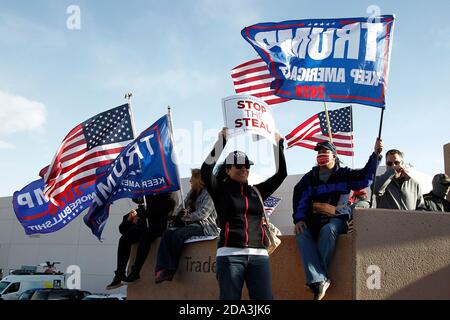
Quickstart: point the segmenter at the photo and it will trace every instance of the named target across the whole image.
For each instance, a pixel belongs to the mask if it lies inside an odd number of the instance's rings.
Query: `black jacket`
[[[148,229],[148,228],[161,230],[161,234],[166,229],[168,217],[174,209],[177,203],[175,193],[161,193],[163,194],[149,195],[145,196],[147,209],[146,210],[144,204],[140,204],[136,210],[139,218],[137,225],[128,220],[128,214],[124,215],[122,222],[119,226],[120,233],[123,234],[133,227],[143,230]],[[138,203],[137,201],[133,201]]]
[[[218,215],[219,225],[221,229],[218,247],[261,248],[265,248],[265,239],[262,224],[262,218],[264,213],[262,204],[258,196],[252,187],[246,183],[242,183],[226,178],[220,182],[213,173],[213,169],[226,141],[218,141],[210,155],[201,168],[202,178],[208,191],[212,198]],[[255,186],[261,194],[263,200],[267,199],[281,184],[287,175],[286,165],[283,150],[282,141],[276,149],[279,153],[279,161],[277,173],[266,181]]]

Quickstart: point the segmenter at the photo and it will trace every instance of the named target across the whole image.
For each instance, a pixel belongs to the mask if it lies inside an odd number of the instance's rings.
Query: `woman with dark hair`
[[[155,272],[155,283],[159,283],[163,281],[171,281],[178,267],[179,260],[186,240],[193,236],[217,236],[219,232],[216,222],[217,215],[212,200],[204,186],[201,176],[200,169],[191,169],[191,188],[184,201],[184,206],[178,209],[178,218],[180,225],[170,228],[163,234],[158,251]]]
[[[264,201],[281,185],[287,174],[286,166],[283,149],[283,140],[280,135],[276,134],[277,145],[274,149],[277,172],[267,180],[254,186],[248,184],[249,170],[254,163],[250,161],[246,154],[240,151],[232,151],[214,175],[213,169],[227,141],[227,131],[225,127],[219,134],[219,138],[213,150],[203,164],[201,170],[203,180],[207,189],[213,200],[218,216],[220,230],[216,261],[217,265],[216,274],[219,283],[220,299],[225,300],[241,300],[242,289],[245,282],[249,292],[250,299],[267,300],[272,299],[272,280],[266,240],[263,225],[264,209],[258,193]]]

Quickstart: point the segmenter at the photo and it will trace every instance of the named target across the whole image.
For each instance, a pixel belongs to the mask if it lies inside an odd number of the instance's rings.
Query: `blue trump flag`
[[[268,66],[269,71],[275,78],[271,85],[277,96],[293,99],[319,101],[330,101],[344,103],[357,103],[377,107],[384,107],[394,23],[394,15],[385,15],[371,18],[320,19],[294,20],[277,23],[261,23],[244,28],[241,32],[242,36],[251,44]]]
[[[64,227],[78,216],[83,211],[88,208],[93,201],[94,197],[94,187],[93,182],[84,183],[65,190],[61,195],[59,204],[56,205],[46,200],[43,193],[44,189],[44,183],[43,179],[39,179],[26,186],[21,190],[14,193],[12,201],[13,207],[17,218],[22,225],[27,235],[39,233],[43,234],[54,232]]]
[[[113,201],[122,198],[134,198],[150,194],[155,194],[179,190],[179,178],[176,164],[172,158],[173,146],[169,119],[166,114],[144,131],[120,153],[111,165],[99,168],[96,172],[97,176],[95,184],[95,199],[84,218],[85,223],[99,240],[109,215],[109,208]]]

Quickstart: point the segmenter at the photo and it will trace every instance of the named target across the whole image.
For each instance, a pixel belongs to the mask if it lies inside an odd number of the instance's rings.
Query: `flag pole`
[[[327,124],[329,137],[331,143],[333,143],[331,127],[330,122],[328,111],[328,107],[326,101],[323,101],[324,103],[325,112]]]
[[[355,166],[354,165],[354,147],[353,143],[354,139],[353,140],[354,136],[353,125],[353,120],[352,105],[350,105],[350,122],[351,126],[350,129],[352,133],[352,147],[353,151],[352,158],[352,168],[353,170]]]
[[[132,99],[133,95],[131,92],[127,92],[124,97],[127,101],[130,111],[131,119],[133,134],[133,138],[136,138],[136,131],[134,118],[134,114],[132,108],[131,97]],[[147,205],[145,196],[143,196],[144,208],[147,209]],[[139,157],[138,156],[138,160],[139,168],[142,169],[141,164]],[[148,221],[147,222],[148,224]]]
[[[376,178],[376,169],[373,176],[373,181],[371,187],[371,196],[369,209],[370,207],[371,209],[373,205],[374,189]],[[383,122],[384,112],[385,108],[383,105],[381,112],[379,127],[378,139],[381,139],[382,126]],[[378,149],[377,152],[378,154]],[[378,169],[378,164],[377,167]]]
[[[184,199],[184,195],[182,187],[180,173],[179,174],[178,159],[175,150],[175,146],[173,134],[173,126],[171,112],[171,108],[169,105],[167,108],[167,114],[169,119],[169,123],[170,137],[172,143],[173,149],[172,151],[173,155],[173,159],[175,160],[177,176],[178,183],[180,188],[179,191],[179,196],[181,196],[181,200],[182,208],[185,209]]]

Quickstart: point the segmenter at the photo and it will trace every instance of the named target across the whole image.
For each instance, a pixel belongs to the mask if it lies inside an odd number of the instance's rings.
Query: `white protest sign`
[[[275,124],[270,107],[263,101],[255,97],[248,95],[234,95],[222,99],[223,110],[225,126],[229,129],[228,132],[229,136],[231,137],[246,133],[256,134],[267,138],[272,144],[276,145],[275,136]]]

